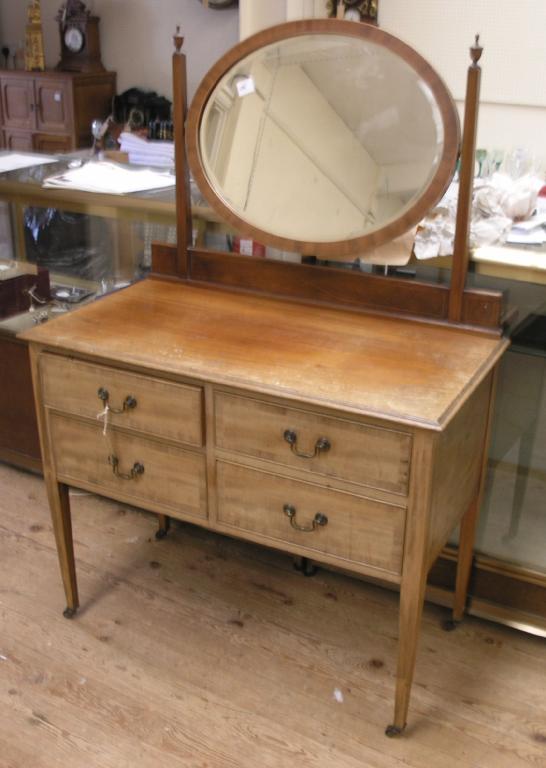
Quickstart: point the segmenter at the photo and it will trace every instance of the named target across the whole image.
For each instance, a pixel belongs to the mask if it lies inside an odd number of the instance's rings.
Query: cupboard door
[[[2,105],[4,117],[4,125],[6,129],[15,129],[31,131],[35,128],[35,115],[34,82],[31,77],[16,77],[12,78],[2,78],[1,82],[2,90]]]
[[[14,151],[24,151],[33,152],[33,138],[31,133],[27,132],[5,131],[4,135],[5,137],[5,148]]]
[[[36,79],[35,83],[36,101],[36,127],[38,131],[61,133],[70,133],[72,126],[72,119],[71,96],[69,83],[61,80],[54,80],[50,79],[44,80]]]

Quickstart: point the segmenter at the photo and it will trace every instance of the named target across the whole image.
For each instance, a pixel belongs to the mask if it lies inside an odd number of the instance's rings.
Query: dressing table
[[[428,570],[456,525],[462,525],[453,623],[462,618],[471,562],[474,530],[482,491],[496,366],[507,344],[500,334],[501,295],[465,289],[467,241],[479,82],[479,46],[472,49],[460,179],[461,194],[452,287],[385,278],[339,269],[217,253],[190,247],[185,137],[191,167],[203,193],[228,222],[249,236],[279,248],[332,259],[354,255],[387,243],[410,229],[439,200],[452,175],[459,150],[459,125],[452,98],[431,66],[402,42],[372,26],[336,20],[309,20],[267,29],[235,47],[212,68],[198,90],[186,122],[184,58],[179,34],[173,59],[177,153],[178,245],[155,245],[152,277],[80,310],[28,332],[46,481],[69,616],[79,608],[68,491],[72,485],[156,512],[164,535],[169,516],[400,586],[399,646],[394,718],[386,733],[394,737],[405,728]]]

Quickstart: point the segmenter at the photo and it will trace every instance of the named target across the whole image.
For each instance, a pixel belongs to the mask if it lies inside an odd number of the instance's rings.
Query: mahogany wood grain
[[[443,195],[451,179],[455,167],[459,142],[459,125],[458,114],[452,98],[443,82],[430,64],[408,45],[375,26],[334,19],[304,19],[268,28],[244,40],[221,57],[205,76],[196,92],[189,111],[187,131],[188,158],[191,169],[200,189],[212,207],[231,225],[247,236],[282,249],[320,256],[358,254],[387,242],[405,233],[418,223]],[[402,59],[416,72],[433,94],[442,123],[444,139],[438,166],[427,187],[416,202],[395,220],[376,230],[358,237],[330,242],[303,241],[282,237],[258,228],[247,222],[226,205],[212,187],[203,168],[200,154],[199,131],[205,106],[220,79],[241,59],[265,46],[282,40],[308,34],[335,35],[354,38],[384,47]]]
[[[414,673],[428,567],[427,563],[429,530],[432,501],[435,442],[439,437],[421,432],[415,435],[412,458],[412,480],[408,507],[404,548],[402,578],[400,590],[399,636],[398,640],[399,646],[397,669],[393,729],[387,729],[388,735],[396,735],[404,730],[406,726],[410,695]]]
[[[184,278],[187,274],[187,248],[191,241],[192,228],[191,223],[189,173],[185,153],[185,128],[187,108],[187,92],[186,59],[185,55],[181,50],[184,40],[177,27],[177,32],[174,38],[175,48],[172,59],[173,89],[175,96],[173,103],[173,112],[176,184],[177,234],[177,274]]]
[[[254,399],[217,392],[215,400],[215,438],[217,447],[303,470],[312,474],[323,474],[332,478],[345,480],[403,495],[407,494],[411,448],[411,434],[376,427],[366,423],[324,416],[320,412],[289,408]],[[283,436],[286,430],[294,432],[298,438],[294,449],[300,453],[313,453],[317,440],[326,439],[330,447],[312,457],[297,455]]]
[[[438,430],[444,427],[457,409],[485,377],[509,343],[505,340],[470,334],[458,329],[372,316],[189,285],[185,283],[147,280],[23,334],[22,338],[85,356],[94,356],[141,369],[237,387],[312,404],[343,409],[350,413],[379,417],[398,424],[411,424]]]
[[[477,456],[475,460],[479,469],[477,491],[461,521],[459,541],[456,581],[453,608],[453,621],[457,622],[461,621],[465,608],[473,556],[473,546],[476,528],[484,493],[487,474],[487,466],[490,438],[493,416],[496,385],[498,374],[498,365],[489,378],[489,390],[483,406],[487,406],[486,417],[486,425],[481,447],[481,456]]]
[[[433,517],[430,529],[428,566],[432,564],[439,554],[451,532],[456,528],[462,513],[468,509],[477,495],[482,469],[483,454],[491,391],[491,373],[480,385],[473,398],[467,401],[439,437],[433,483],[434,489],[432,501]]]
[[[2,394],[0,406],[0,459],[36,471],[41,471],[41,458],[38,431],[35,412],[33,392],[27,344],[5,335],[0,335],[0,383]]]
[[[469,255],[468,244],[472,202],[472,193],[475,170],[475,158],[481,74],[481,68],[478,63],[482,53],[482,49],[478,44],[478,35],[475,46],[471,48],[472,63],[468,70],[465,103],[464,127],[460,169],[458,204],[457,208],[450,296],[449,301],[449,319],[454,322],[460,321],[463,313],[463,294],[467,275]]]
[[[40,359],[40,369],[44,406],[85,418],[95,419],[108,403],[107,425],[138,431],[197,447],[203,445],[203,416],[202,389],[137,375],[106,366],[94,365],[55,355],[43,355]],[[124,403],[128,397],[135,401],[134,407],[124,408]],[[109,399],[103,401],[98,394],[100,390],[106,390]]]
[[[173,277],[177,275],[177,247],[166,243],[152,242],[151,265],[151,271],[153,275],[165,277]]]
[[[190,249],[190,280],[308,301],[405,316],[419,317],[433,321],[448,321],[449,286],[374,275],[334,267],[322,268],[312,265],[290,263],[196,249]],[[462,322],[469,326],[482,327],[498,334],[503,314],[503,297],[500,292],[475,289],[464,290]]]
[[[188,276],[191,281],[302,300],[308,302],[418,318],[435,322],[448,322],[449,287],[446,286],[368,274],[340,268],[320,268],[315,265],[297,264],[199,249],[189,248]],[[477,289],[465,289],[463,296],[462,323],[469,328],[499,334],[504,310],[503,296],[500,292]],[[152,274],[164,277],[177,278],[177,246],[155,243],[152,250]]]
[[[79,601],[75,566],[70,504],[68,492],[68,486],[58,480],[54,466],[51,438],[47,428],[45,411],[41,397],[39,369],[39,348],[30,346],[29,350],[40,442],[43,465],[43,471],[53,529],[55,537],[58,559],[67,605],[66,610],[70,613],[75,612],[79,606]]]
[[[185,519],[203,519],[207,517],[205,462],[203,454],[110,428],[105,436],[98,424],[52,412],[48,412],[48,428],[52,446],[56,476],[64,482],[174,517]],[[113,454],[119,461],[119,473],[129,474],[136,462],[144,467],[143,474],[130,478],[115,476],[110,458]]]
[[[296,544],[298,553],[313,558],[327,553],[340,567],[348,567],[352,561],[360,572],[386,571],[385,578],[400,578],[405,526],[405,508],[368,498],[316,487],[312,484],[289,479],[277,474],[262,472],[242,465],[221,462],[217,464],[218,481],[218,529],[246,536],[253,540],[290,550]],[[309,528],[316,513],[326,514],[327,523],[311,531],[302,532],[294,529],[283,508],[286,503],[296,508],[295,524]]]

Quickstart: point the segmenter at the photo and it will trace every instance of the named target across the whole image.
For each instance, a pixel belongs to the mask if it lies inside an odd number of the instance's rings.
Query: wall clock
[[[57,69],[66,71],[83,72],[101,72],[105,70],[101,61],[99,27],[99,17],[91,15],[84,2],[80,0],[68,0],[61,7],[55,19],[59,24],[61,47],[61,57]]]

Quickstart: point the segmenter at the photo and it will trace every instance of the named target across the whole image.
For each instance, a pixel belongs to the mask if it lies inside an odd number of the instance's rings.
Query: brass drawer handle
[[[132,409],[136,408],[137,404],[137,400],[132,395],[128,395],[124,400],[122,408],[118,409],[112,407],[109,403],[109,394],[108,390],[103,387],[100,387],[97,392],[99,399],[101,399],[110,412],[116,414],[120,414]]]
[[[135,462],[129,473],[124,473],[119,471],[119,460],[114,454],[108,456],[108,462],[112,467],[113,474],[120,479],[127,480],[135,479],[144,473],[144,465],[139,462]]]
[[[297,443],[298,437],[295,431],[286,429],[283,435],[284,439],[290,446],[292,452],[297,456],[301,458],[311,459],[323,452],[329,451],[331,447],[330,441],[325,437],[318,438],[316,442],[312,453],[307,453],[299,451],[297,447]]]
[[[327,516],[319,512],[315,516],[310,526],[305,526],[299,525],[296,521],[296,508],[290,504],[284,504],[283,509],[284,513],[289,517],[291,526],[296,530],[300,532],[312,532],[316,530],[320,527],[326,526],[328,522]]]

